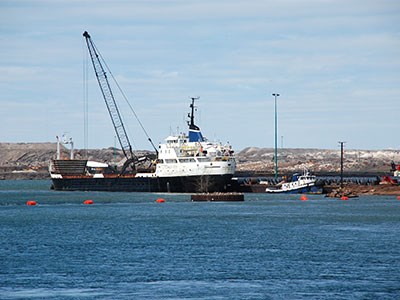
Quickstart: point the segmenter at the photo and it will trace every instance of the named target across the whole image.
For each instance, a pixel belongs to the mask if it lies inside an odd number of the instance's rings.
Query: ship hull
[[[52,178],[53,185],[52,188],[56,190],[65,191],[100,191],[123,192],[160,192],[183,193],[212,192],[222,192],[226,190],[231,181],[232,175],[228,174],[222,175],[189,176],[171,177],[123,177],[101,178],[86,177],[68,178]]]
[[[322,193],[322,188],[318,187],[313,185],[314,186],[307,186],[299,187],[291,189],[285,189],[287,190],[281,189],[266,189],[265,193],[275,193],[294,194],[301,194],[305,193],[318,194]]]

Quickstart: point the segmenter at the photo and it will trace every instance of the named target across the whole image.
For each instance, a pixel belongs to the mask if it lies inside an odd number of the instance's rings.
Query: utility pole
[[[275,149],[274,153],[275,169],[275,174],[274,179],[277,180],[278,176],[278,160],[277,149],[278,145],[277,138],[277,97],[281,95],[277,93],[273,93],[272,96],[274,96],[275,102],[275,139]]]
[[[340,185],[341,191],[343,188],[343,168],[344,152],[344,143],[346,142],[339,141],[339,143],[341,147],[341,166],[340,177],[341,175]]]

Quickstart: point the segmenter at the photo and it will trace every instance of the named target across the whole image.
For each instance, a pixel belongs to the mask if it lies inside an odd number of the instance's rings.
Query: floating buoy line
[[[33,200],[28,200],[26,203],[27,206],[34,206],[38,205],[37,201]],[[85,205],[90,205],[94,204],[94,201],[90,199],[86,199],[88,200],[84,200],[83,203]],[[158,198],[154,201],[157,203],[165,203],[166,201],[166,200],[162,198]],[[304,194],[300,196],[300,200],[302,201],[306,201],[310,199],[305,195]],[[349,197],[344,195],[340,197],[340,200],[345,201],[349,200]],[[400,196],[396,196],[396,199],[400,201]],[[193,202],[193,199],[192,200]]]

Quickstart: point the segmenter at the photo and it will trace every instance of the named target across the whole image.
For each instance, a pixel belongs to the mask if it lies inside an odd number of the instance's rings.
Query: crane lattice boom
[[[125,156],[128,160],[137,160],[133,152],[119,111],[113,94],[105,71],[102,65],[95,47],[89,34],[86,30],[83,34],[84,38],[85,37],[87,45],[96,76],[104,99],[112,121],[117,136],[123,152]]]

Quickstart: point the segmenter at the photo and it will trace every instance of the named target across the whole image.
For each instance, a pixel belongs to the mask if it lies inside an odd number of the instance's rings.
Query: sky
[[[400,149],[400,2],[396,0],[175,0],[112,1],[77,0],[0,0],[0,142],[56,142],[55,136],[65,134],[73,139],[76,148],[103,148],[115,146],[115,133],[91,65],[87,65],[87,51],[82,33],[87,30],[150,137],[157,145],[171,134],[187,131],[187,117],[191,97],[201,97],[196,103],[196,123],[209,140],[228,142],[238,151],[248,147],[274,147],[275,109],[273,93],[277,93],[278,146],[285,148],[306,148],[339,149],[338,141],[345,141],[348,149]],[[153,149],[117,88],[112,87],[134,149]],[[88,139],[84,133],[85,121],[88,125]],[[85,120],[85,101],[89,103]]]

